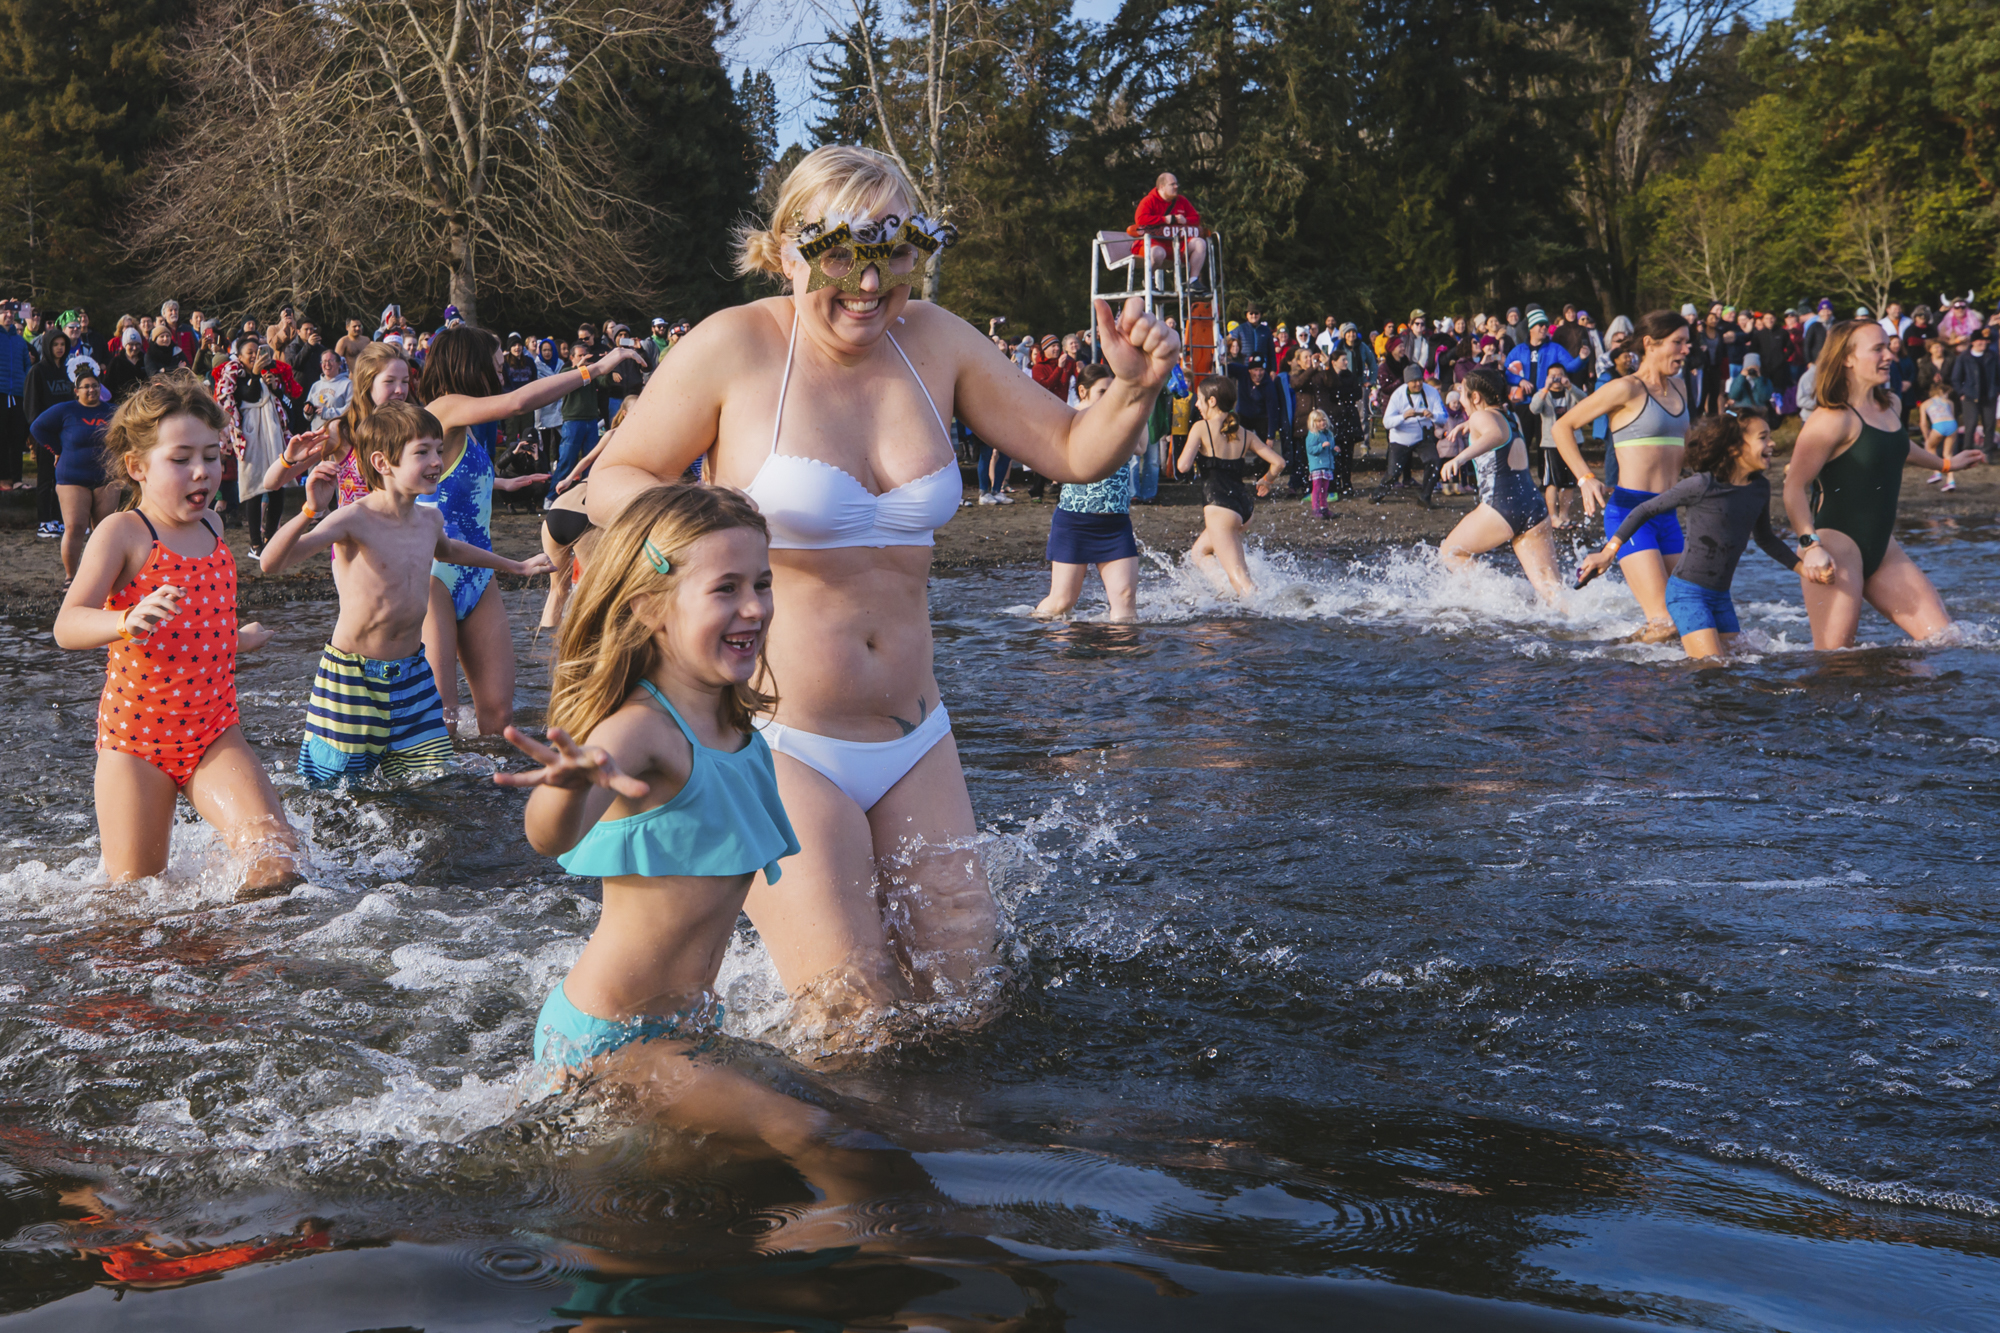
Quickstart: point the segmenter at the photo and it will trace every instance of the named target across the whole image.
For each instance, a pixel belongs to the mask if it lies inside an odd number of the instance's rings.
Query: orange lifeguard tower
[[[1186,355],[1186,368],[1191,378],[1213,374],[1220,363],[1219,350],[1223,344],[1225,303],[1219,236],[1210,229],[1195,225],[1170,224],[1099,232],[1093,242],[1091,293],[1093,304],[1100,296],[1117,307],[1132,296],[1142,296],[1148,313],[1175,315]],[[1207,241],[1206,273],[1194,275],[1187,272],[1184,241],[1197,236]],[[1155,264],[1155,249],[1164,249],[1171,263]],[[1190,286],[1205,287],[1200,296],[1190,293]],[[1206,279],[1205,284],[1192,283],[1195,275]]]

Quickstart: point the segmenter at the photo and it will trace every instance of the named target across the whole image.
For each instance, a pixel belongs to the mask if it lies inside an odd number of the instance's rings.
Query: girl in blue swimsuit
[[[549,1067],[602,1069],[604,1057],[638,1043],[647,1048],[618,1062],[673,1069],[718,1023],[717,973],[754,875],[778,882],[782,860],[801,850],[778,794],[772,751],[752,722],[776,703],[752,683],[766,676],[763,653],[773,602],[766,521],[738,491],[675,485],[644,492],[620,514],[585,573],[561,632],[546,746],[509,727],[507,738],[542,766],[529,772],[495,774],[501,785],[535,787],[524,817],[529,844],[574,874],[603,877],[602,913],[596,930],[568,978],[550,993],[536,1026],[535,1059]]]
[[[576,390],[582,381],[638,354],[635,349],[620,349],[586,369],[544,377],[510,392],[502,392],[500,342],[491,332],[467,324],[439,331],[428,350],[418,390],[425,405],[445,428],[446,470],[431,504],[444,513],[447,536],[490,551],[493,490],[514,490],[547,481],[547,473],[502,479],[495,474],[491,448],[501,420],[535,410]],[[425,648],[442,701],[447,728],[455,731],[458,712],[457,680],[462,665],[481,734],[498,733],[511,723],[515,677],[514,649],[505,605],[492,585],[492,571],[434,563],[430,605],[424,629]]]

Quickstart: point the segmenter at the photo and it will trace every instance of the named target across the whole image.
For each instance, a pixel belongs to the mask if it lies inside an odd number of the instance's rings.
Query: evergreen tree
[[[817,101],[825,110],[810,126],[813,146],[874,143],[874,113],[869,91],[869,72],[864,54],[863,30],[880,32],[881,18],[879,0],[865,0],[860,20],[844,28],[830,30],[821,44],[823,49],[808,58]]]
[[[133,277],[119,206],[150,146],[163,135],[171,111],[171,77],[167,47],[186,10],[182,0],[124,0],[109,6],[90,0],[0,0],[0,217],[0,278],[10,294],[31,297],[42,307],[101,304]]]
[[[585,107],[575,111],[582,118],[594,117],[608,155],[620,164],[623,189],[657,208],[641,225],[645,256],[656,277],[655,290],[630,294],[653,303],[650,313],[695,319],[743,298],[742,282],[734,275],[733,226],[753,208],[762,168],[755,103],[745,105],[713,45],[691,58],[686,52],[663,50],[650,60],[621,59],[614,78],[637,118],[631,124]],[[769,90],[769,80],[750,78],[744,84],[756,97]],[[511,311],[528,293],[500,294]],[[765,119],[774,134],[775,96]]]

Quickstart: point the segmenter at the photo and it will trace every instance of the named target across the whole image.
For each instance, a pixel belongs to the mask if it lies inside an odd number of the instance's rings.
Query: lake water
[[[489,786],[505,747],[469,745],[457,773],[414,789],[280,790],[310,842],[312,885],[279,902],[236,907],[205,828],[184,826],[162,883],[112,888],[97,882],[89,775],[101,656],[55,651],[44,623],[0,622],[0,742],[11,756],[0,864],[0,1322],[23,1329],[1047,1329],[1594,1328],[1634,1320],[1723,1329],[2000,1328],[1996,892],[2000,528],[1906,530],[1965,627],[1957,645],[1916,649],[1871,615],[1863,651],[1812,655],[1794,579],[1752,550],[1736,590],[1757,654],[1723,668],[1690,668],[1675,650],[1617,643],[1640,619],[1621,584],[1593,584],[1568,620],[1540,610],[1508,561],[1454,580],[1423,554],[1260,561],[1266,593],[1245,610],[1158,562],[1144,576],[1141,626],[1038,625],[1023,616],[1047,585],[1035,569],[938,578],[938,662],[1021,975],[1003,1017],[824,1069],[783,1051],[782,1000],[747,928],[725,967],[731,1063],[854,1126],[855,1197],[832,1204],[788,1168],[687,1143],[636,1108],[541,1094],[527,1074],[533,1016],[592,928],[595,883],[568,879],[521,840],[520,797]],[[245,728],[265,756],[288,763],[329,607],[298,607],[240,677]],[[539,721],[548,642],[521,674],[524,721]]]

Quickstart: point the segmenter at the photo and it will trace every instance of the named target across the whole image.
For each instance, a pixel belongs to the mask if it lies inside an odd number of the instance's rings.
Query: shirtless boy
[[[444,466],[443,428],[432,414],[410,403],[391,401],[354,428],[354,452],[370,492],[357,502],[335,509],[338,475],[334,464],[322,461],[309,476],[307,506],[266,544],[260,561],[270,575],[335,546],[344,557],[332,566],[341,603],[337,623],[314,678],[297,770],[313,783],[366,774],[380,765],[393,778],[437,766],[452,755],[437,687],[421,645],[433,561],[483,567],[523,576],[550,573],[554,566],[543,553],[519,562],[446,537],[443,515],[416,500],[436,491]]]

